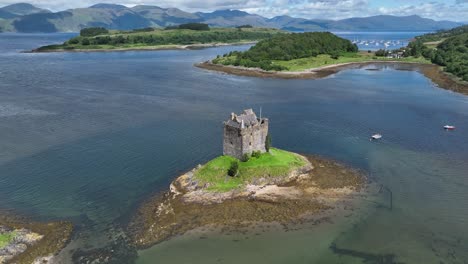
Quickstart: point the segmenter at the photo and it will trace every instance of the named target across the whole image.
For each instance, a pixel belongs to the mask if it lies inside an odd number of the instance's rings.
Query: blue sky
[[[411,15],[416,14],[421,16],[438,20],[447,20],[468,22],[468,0],[431,0],[427,1],[417,0],[76,0],[72,1],[68,0],[31,0],[28,2],[39,7],[50,9],[54,11],[58,11],[70,8],[86,7],[99,2],[121,4],[128,6],[132,6],[140,4],[155,5],[163,7],[176,7],[188,11],[213,11],[219,9],[238,9],[257,14],[269,17],[280,15],[288,15],[297,17],[331,19],[340,19],[352,17],[360,17],[384,14],[397,15]],[[0,6],[18,2],[18,0],[0,0]]]

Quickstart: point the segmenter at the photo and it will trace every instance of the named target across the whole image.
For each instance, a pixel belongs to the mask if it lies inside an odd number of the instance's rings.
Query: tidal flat
[[[377,70],[383,67],[391,67],[398,70],[411,70],[420,72],[437,84],[441,88],[464,94],[468,94],[468,83],[448,73],[444,72],[440,66],[428,63],[382,60],[372,60],[374,61],[351,62],[334,64],[297,71],[266,71],[261,69],[227,65],[215,64],[209,61],[195,64],[198,68],[229,74],[244,76],[264,78],[295,79],[320,79],[337,73],[340,71],[352,69],[366,69]]]

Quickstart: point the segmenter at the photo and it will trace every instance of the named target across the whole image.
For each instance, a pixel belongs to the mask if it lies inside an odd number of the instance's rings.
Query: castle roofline
[[[245,109],[240,115],[234,114],[236,113],[231,113],[231,116],[229,120],[225,121],[225,124],[232,127],[241,128],[249,127],[257,125],[263,120],[267,120],[266,118],[262,118],[261,120],[256,116],[255,112],[251,109]]]

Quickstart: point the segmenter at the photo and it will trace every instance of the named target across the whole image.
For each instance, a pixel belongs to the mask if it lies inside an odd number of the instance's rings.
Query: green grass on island
[[[62,44],[40,47],[35,51],[54,51],[67,50],[71,51],[90,50],[99,50],[152,49],[168,49],[175,48],[186,45],[211,44],[226,43],[226,44],[250,42],[265,39],[277,34],[286,33],[278,29],[264,28],[213,28],[206,30],[178,29],[159,29],[149,28],[130,31],[118,31],[114,30],[99,32],[98,30],[95,35],[83,34],[84,29],[80,35],[67,41]]]
[[[10,232],[6,233],[0,234],[0,249],[1,249],[9,244],[14,238],[16,234],[14,233],[16,232]]]
[[[264,177],[275,177],[284,176],[293,170],[305,165],[307,163],[299,156],[290,152],[274,148],[272,148],[269,153],[264,153],[258,158],[252,157],[246,162],[239,161],[239,169],[238,175],[233,177],[229,176],[227,172],[230,167],[232,162],[238,161],[236,158],[229,156],[221,156],[214,159],[203,165],[200,169],[196,171],[194,176],[196,180],[203,184],[208,183],[209,185],[208,190],[222,192],[229,191],[243,186],[247,183],[251,182],[256,179]]]

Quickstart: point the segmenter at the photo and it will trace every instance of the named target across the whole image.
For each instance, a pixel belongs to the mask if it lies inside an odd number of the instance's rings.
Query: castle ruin
[[[251,108],[243,111],[243,113],[239,115],[232,113],[230,119],[224,122],[224,131],[223,154],[235,157],[241,160],[244,154],[250,154],[255,151],[259,151],[262,153],[266,152],[265,144],[268,133],[268,118],[258,118]]]

